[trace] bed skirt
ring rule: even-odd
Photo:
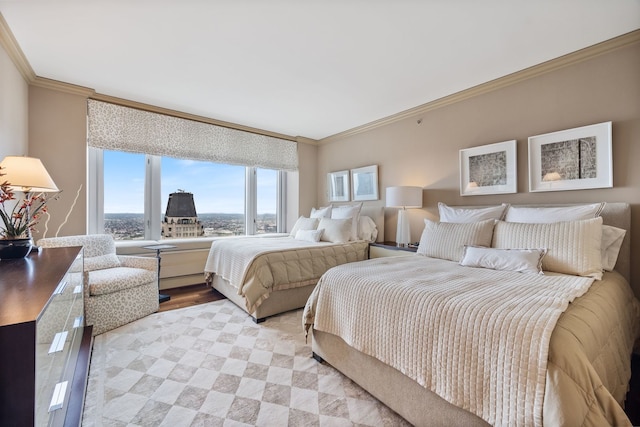
[[[315,284],[305,286],[270,292],[269,297],[262,302],[253,313],[247,313],[258,323],[271,316],[304,307],[307,300],[315,287]],[[246,312],[247,311],[246,304],[244,297],[238,294],[237,288],[233,286],[226,280],[215,274],[210,285]]]

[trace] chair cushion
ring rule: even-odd
[[[91,271],[111,268],[120,267],[120,262],[116,254],[112,252],[112,254],[90,257],[84,257],[84,270]]]
[[[89,292],[90,296],[95,296],[108,294],[119,291],[132,288],[151,282],[156,282],[157,278],[156,273],[151,271],[137,268],[123,267],[116,267],[107,269],[97,270],[89,272]]]

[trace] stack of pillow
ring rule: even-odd
[[[601,212],[605,203],[558,207],[518,207],[505,204],[482,208],[454,208],[439,202],[440,223],[426,220],[417,254],[456,261],[462,265],[540,274],[546,271],[590,277],[601,280],[603,270],[610,271],[614,268],[626,231],[618,228],[602,224]]]
[[[375,229],[375,224],[371,218],[359,215],[363,204],[361,203],[350,205],[332,205],[325,207],[317,208],[312,208],[311,212],[309,217],[300,216],[296,222],[290,234],[294,239],[316,242],[322,241],[336,243],[359,240],[371,240],[372,236],[377,233]]]

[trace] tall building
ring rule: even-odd
[[[169,195],[167,206],[162,224],[162,236],[165,238],[176,238],[199,237],[204,235],[204,227],[198,219],[194,201],[193,194],[179,189],[178,191]]]

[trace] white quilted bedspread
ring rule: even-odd
[[[516,426],[542,425],[543,405],[549,341],[558,318],[572,300],[586,292],[594,279],[562,275],[534,275],[459,266],[456,262],[417,256],[383,258],[332,268],[320,280],[305,308],[304,326],[337,335],[353,347],[392,366],[453,404],[474,413],[493,425]]]
[[[345,263],[364,260],[367,256],[368,242],[362,241],[354,241],[342,243],[318,242],[317,243],[298,240],[288,237],[260,237],[234,238],[214,241],[210,250],[205,267],[205,274],[213,273],[220,276],[238,288],[238,294],[244,296],[248,312],[252,313],[261,302],[268,297],[271,291],[314,284],[327,269]]]

